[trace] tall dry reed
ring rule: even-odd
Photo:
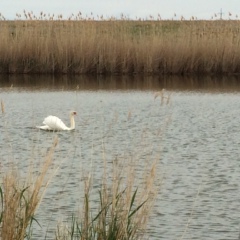
[[[1,222],[0,237],[1,239],[16,240],[22,240],[26,238],[31,239],[31,227],[33,222],[37,221],[34,217],[38,206],[40,203],[47,186],[50,178],[47,175],[50,166],[52,162],[53,157],[53,153],[57,144],[57,139],[55,139],[54,143],[46,155],[45,160],[42,166],[41,166],[39,174],[33,179],[33,175],[30,179],[25,179],[24,183],[16,171],[10,171],[3,176],[3,181],[0,188],[1,198],[1,213],[0,224]]]
[[[56,240],[71,239],[79,239],[84,240],[97,239],[101,240],[112,239],[145,239],[146,235],[146,228],[153,206],[158,191],[161,183],[160,178],[156,173],[158,158],[157,158],[152,161],[146,161],[144,166],[138,166],[139,162],[131,159],[115,159],[111,165],[104,160],[104,169],[98,193],[97,204],[94,205],[91,199],[93,193],[92,190],[93,179],[91,174],[86,176],[84,184],[85,188],[83,206],[80,216],[74,215],[69,226],[65,225],[59,224],[57,229],[56,236]]]
[[[240,73],[240,46],[239,42],[240,26],[238,21],[195,21],[129,21],[125,20],[103,21],[86,21],[79,17],[77,21],[50,20],[0,21],[1,34],[0,39],[0,73],[61,73],[66,74],[70,73],[77,74],[89,73],[98,74],[135,74],[139,73],[152,74],[177,74],[200,73]],[[42,19],[46,18],[43,13]]]

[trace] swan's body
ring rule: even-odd
[[[62,121],[62,120],[55,116],[49,115],[51,116],[46,117],[43,122],[44,125],[42,126],[38,126],[36,127],[42,130],[51,131],[55,131],[68,130],[66,131],[74,130],[75,128],[75,124],[74,115],[78,114],[74,111],[70,113],[70,127],[67,127]]]

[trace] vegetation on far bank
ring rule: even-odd
[[[240,73],[240,26],[238,20],[201,21],[194,20],[190,21],[172,21],[154,20],[148,21],[110,20],[106,21],[82,20],[33,20],[0,21],[0,73],[50,73],[73,74],[175,74],[217,74],[228,73],[233,74]]]

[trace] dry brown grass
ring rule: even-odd
[[[239,39],[240,28],[239,21],[169,21],[95,21],[91,20],[87,21],[81,20],[77,21],[49,20],[19,20],[17,21],[0,21],[1,34],[0,39],[0,73],[69,73],[80,74],[84,73],[105,74],[134,74],[138,73],[157,74],[213,73],[240,73],[240,50]]]
[[[149,221],[149,217],[152,212],[153,206],[158,192],[160,188],[161,180],[160,174],[156,175],[156,171],[159,160],[157,156],[154,160],[146,159],[146,162],[141,166],[139,161],[131,159],[116,158],[112,164],[107,164],[104,157],[104,172],[102,176],[102,180],[99,191],[99,197],[97,201],[97,206],[93,205],[91,200],[93,179],[91,174],[85,177],[84,186],[85,186],[84,201],[82,210],[79,217],[75,216],[69,226],[59,224],[56,233],[56,240],[70,239],[72,235],[77,239],[87,240],[88,239],[97,239],[101,240],[108,239],[146,239],[146,228]],[[97,211],[93,210],[97,207]]]
[[[40,170],[38,175],[33,180],[33,175],[30,179],[25,179],[23,184],[21,180],[16,171],[11,171],[7,173],[3,178],[3,182],[1,186],[1,224],[0,237],[1,239],[16,240],[24,240],[27,236],[30,240],[30,230],[32,223],[35,219],[34,216],[38,206],[40,203],[47,185],[48,185],[49,177],[47,177],[47,173],[52,162],[53,157],[53,153],[57,144],[57,139],[55,139],[53,145],[50,149],[47,154],[44,162]]]

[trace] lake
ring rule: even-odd
[[[89,172],[94,172],[95,188],[101,176],[103,156],[103,142],[108,165],[112,164],[113,159],[135,156],[140,165],[147,159],[157,157],[160,161],[156,172],[159,176],[159,193],[152,212],[147,230],[149,239],[238,239],[239,233],[240,185],[240,133],[238,129],[240,125],[239,111],[240,97],[240,82],[238,77],[156,77],[144,76],[123,77],[89,76],[0,75],[0,100],[4,103],[5,113],[0,115],[0,170],[2,174],[13,166],[17,166],[23,177],[31,165],[36,173],[43,158],[57,134],[59,142],[54,155],[54,169],[58,168],[49,185],[36,216],[41,226],[35,226],[35,233],[39,240],[48,232],[46,239],[52,239],[52,235],[58,221],[65,220],[81,206],[83,177]],[[69,113],[72,109],[77,111],[75,131],[57,133],[40,131],[34,127],[42,124],[44,118],[49,115],[57,115],[69,126]],[[155,94],[164,89],[164,98]]]

